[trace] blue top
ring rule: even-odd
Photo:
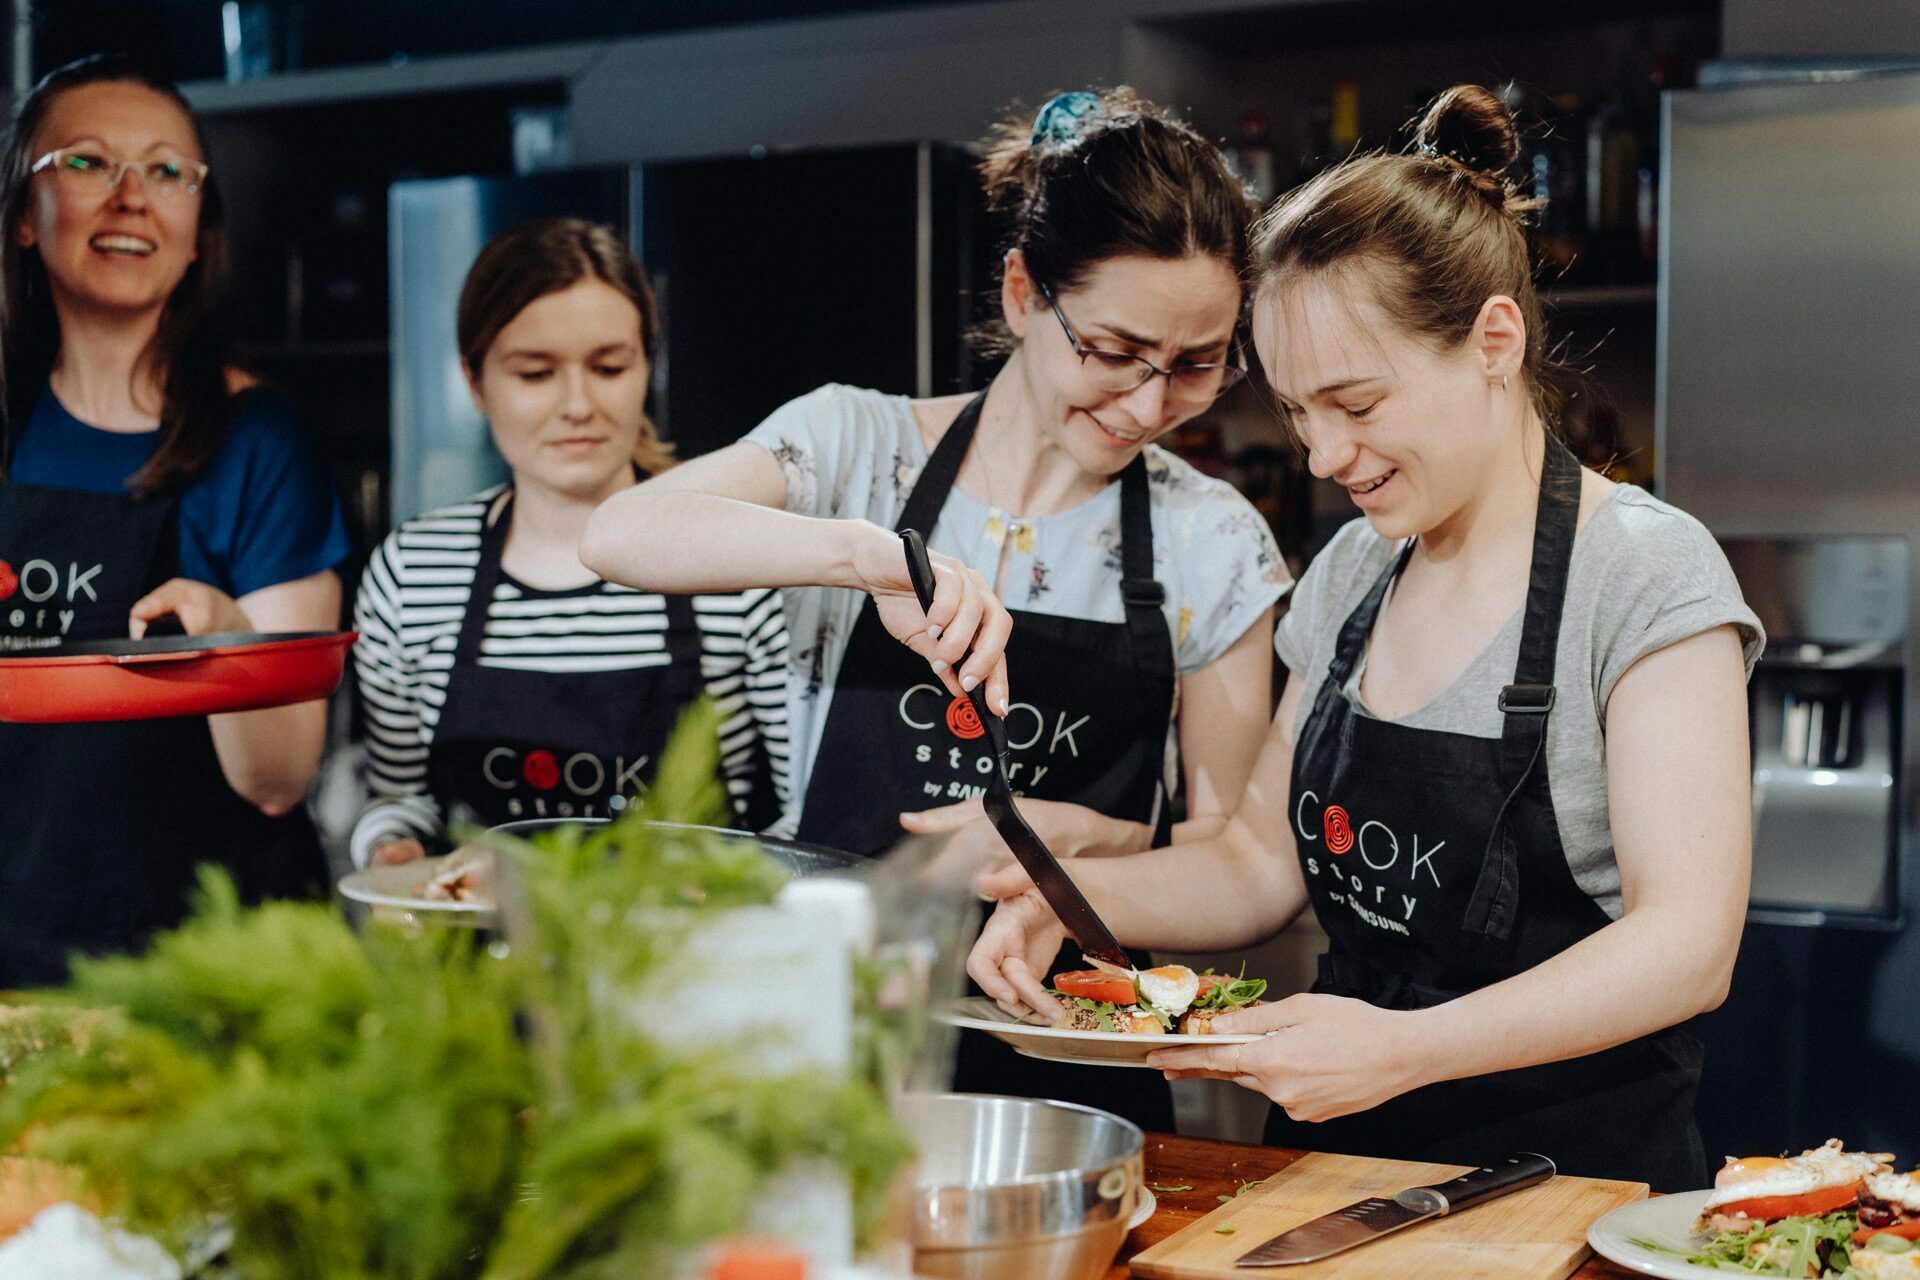
[[[256,590],[305,577],[339,565],[352,549],[339,502],[289,398],[275,391],[257,386],[235,395],[228,435],[215,457],[179,496],[180,575],[214,586],[236,599]],[[148,461],[159,441],[159,431],[123,433],[99,429],[74,418],[49,389],[40,396],[16,448],[8,479],[21,484],[107,493],[124,492],[125,482]]]

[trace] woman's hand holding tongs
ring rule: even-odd
[[[914,592],[899,537],[887,532],[883,537],[861,538],[852,568],[862,588],[872,595],[880,620],[888,632],[925,659],[950,694],[959,698],[984,683],[988,706],[1004,717],[1010,702],[1004,650],[1013,621],[992,590],[984,576],[955,558],[929,551],[935,585],[933,607],[923,612]]]

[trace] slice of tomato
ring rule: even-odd
[[[1875,1228],[1861,1227],[1854,1234],[1852,1238],[1854,1244],[1863,1244],[1874,1235],[1883,1234],[1896,1236],[1908,1240],[1920,1240],[1920,1218],[1914,1218],[1885,1227]]]
[[[1216,987],[1224,985],[1230,980],[1218,974],[1199,974],[1198,979],[1199,985],[1195,999],[1197,1001],[1205,998],[1210,991]]]
[[[1855,1204],[1863,1184],[1858,1181],[1850,1183],[1793,1195],[1770,1196],[1731,1202],[1715,1207],[1714,1213],[1746,1217],[1753,1220],[1770,1221],[1793,1216],[1817,1216]]]
[[[1131,1005],[1136,1001],[1133,981],[1093,970],[1059,973],[1054,982],[1054,987],[1063,994],[1119,1005]]]

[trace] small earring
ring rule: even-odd
[[[1501,387],[1503,392],[1508,391],[1508,383],[1509,379],[1508,375],[1503,375]]]

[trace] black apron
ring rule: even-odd
[[[1006,653],[1020,693],[1006,717],[1012,788],[1021,795],[1082,804],[1108,816],[1153,825],[1161,843],[1171,823],[1163,770],[1177,677],[1172,643],[1161,607],[1165,591],[1154,578],[1149,488],[1144,458],[1136,458],[1120,475],[1122,590],[1125,622],[1109,623],[1016,610]],[[934,680],[923,660],[890,636],[869,599],[858,614],[835,685],[799,824],[800,840],[869,855],[880,854],[903,838],[897,815],[981,796],[992,761],[984,731],[966,698],[953,698]],[[1171,1094],[1152,1073],[1058,1064],[1027,1058],[983,1034],[962,1035],[956,1089],[1071,1100],[1117,1112],[1152,1130],[1173,1129]],[[975,435],[985,392],[964,408],[934,449],[895,527],[932,531]],[[1076,947],[1067,947],[1055,967],[1085,968]]]
[[[1342,628],[1331,664],[1296,746],[1290,802],[1299,854],[1316,913],[1331,942],[1313,989],[1400,1010],[1432,1006],[1529,970],[1609,924],[1609,918],[1578,886],[1567,865],[1552,806],[1544,741],[1554,701],[1558,635],[1579,509],[1580,469],[1569,451],[1549,436],[1534,536],[1531,573],[1515,679],[1499,695],[1505,722],[1501,739],[1415,729],[1359,714],[1344,695],[1391,584],[1411,555],[1412,543],[1382,574]],[[1266,1130],[1269,1144],[1420,1161],[1484,1165],[1517,1149],[1545,1153],[1567,1174],[1644,1181],[1668,1191],[1705,1185],[1705,1160],[1693,1113],[1702,1053],[1692,1035],[1672,1028],[1586,1057],[1425,1086],[1364,1112],[1318,1123],[1296,1122],[1274,1107]]]
[[[511,522],[511,494],[490,524],[483,524],[480,552],[428,761],[428,785],[450,827],[468,822],[488,826],[528,819],[613,817],[649,780],[682,712],[702,691],[699,636],[690,598],[665,595],[666,630],[662,638],[667,661],[659,666],[606,671],[538,672],[480,665],[479,656],[490,607],[501,576],[501,557]]]
[[[183,918],[198,864],[212,861],[231,872],[245,899],[324,893],[327,872],[318,839],[305,808],[271,819],[233,792],[221,771],[205,717],[182,717],[105,723],[0,725],[0,989],[64,982],[69,951],[127,952]],[[40,649],[51,642],[124,639],[131,604],[179,571],[175,499],[0,484],[0,650]]]

